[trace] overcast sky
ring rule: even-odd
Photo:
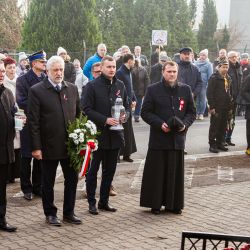
[[[217,10],[218,20],[218,28],[222,28],[225,24],[228,25],[229,21],[230,4],[230,0],[215,0]],[[197,19],[196,28],[198,28],[198,24],[201,20],[202,18],[203,4],[203,0],[197,0]]]

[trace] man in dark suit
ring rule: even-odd
[[[140,205],[144,207],[150,207],[153,214],[159,214],[161,206],[165,206],[165,210],[173,213],[180,214],[184,206],[184,149],[187,130],[191,125],[195,119],[196,115],[192,93],[190,87],[177,81],[178,69],[178,65],[174,62],[167,61],[163,66],[162,71],[163,77],[161,81],[148,87],[143,104],[141,115],[143,120],[150,125],[150,133],[149,146],[145,163],[141,191]]]
[[[14,123],[14,116],[15,106],[14,97],[10,89],[4,87],[3,83],[5,74],[5,69],[3,61],[0,60],[0,122],[0,181],[0,230],[10,232],[14,232],[17,228],[12,226],[8,224],[5,217],[6,213],[6,182],[8,178],[8,165],[14,161],[14,149],[13,140],[15,136]]]
[[[81,224],[81,220],[75,216],[74,211],[78,178],[77,172],[71,167],[66,145],[65,143],[68,139],[67,128],[68,123],[74,121],[80,112],[79,105],[79,97],[77,87],[69,82],[63,81],[64,69],[64,62],[62,58],[58,56],[52,56],[47,63],[47,73],[48,77],[31,88],[29,93],[28,108],[28,116],[31,139],[32,155],[35,159],[42,161],[42,197],[43,207],[46,218],[46,222],[51,225],[60,226],[61,222],[57,217],[57,208],[54,204],[54,184],[58,163],[60,163],[63,171],[65,180],[64,191],[63,220],[69,223],[76,224]]]
[[[121,67],[117,70],[116,75],[117,78],[124,83],[126,90],[128,98],[128,100],[130,108],[130,114],[128,118],[128,120],[124,125],[124,135],[125,143],[124,147],[121,148],[120,155],[123,155],[123,159],[124,161],[133,162],[133,159],[130,158],[131,154],[137,151],[135,139],[133,130],[132,119],[132,109],[135,108],[136,104],[136,97],[133,89],[131,69],[134,67],[135,61],[134,55],[133,55],[129,53],[123,56],[123,63]]]
[[[32,182],[31,179],[31,166],[32,158],[30,144],[30,138],[28,124],[26,124],[23,129],[20,133],[21,143],[21,156],[22,154],[21,162],[20,177],[21,189],[24,194],[24,198],[28,200],[32,200],[32,193],[36,195],[41,196],[41,167],[40,162],[33,158],[32,177]],[[44,73],[46,64],[46,55],[44,51],[39,51],[29,56],[29,60],[31,68],[27,73],[17,78],[16,87],[16,100],[19,108],[24,110],[24,111],[27,116],[28,93],[29,89],[34,85],[41,81],[46,77]]]
[[[89,206],[89,212],[95,215],[99,213],[96,207],[96,201],[95,194],[97,183],[97,174],[101,161],[102,163],[102,177],[100,189],[100,199],[98,205],[99,209],[111,212],[115,212],[117,210],[109,204],[109,194],[110,188],[116,169],[118,153],[124,142],[123,130],[110,130],[111,126],[116,125],[120,122],[111,116],[111,109],[114,104],[117,97],[121,97],[123,101],[123,106],[128,110],[127,96],[124,84],[115,77],[116,67],[115,59],[109,56],[107,56],[102,59],[101,66],[102,75],[87,84],[85,94],[82,102],[84,111],[88,118],[94,122],[101,133],[98,137],[98,150],[93,153],[91,163],[88,171],[86,184],[87,188],[87,194]],[[125,117],[121,117],[122,122]]]

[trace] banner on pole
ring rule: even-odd
[[[152,45],[160,45],[158,46],[163,45],[161,46],[166,45],[167,45],[167,30],[152,30]]]

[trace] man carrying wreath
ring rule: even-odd
[[[119,81],[115,76],[116,70],[116,63],[115,59],[109,56],[105,56],[101,62],[101,76],[100,76],[87,84],[85,93],[82,102],[84,111],[88,118],[95,123],[100,134],[97,138],[98,142],[98,150],[93,152],[92,158],[88,172],[86,181],[87,195],[89,206],[89,212],[94,215],[98,214],[95,195],[97,183],[97,174],[101,161],[102,163],[102,179],[100,189],[100,199],[98,203],[98,209],[113,212],[117,211],[109,203],[109,193],[111,184],[116,170],[117,160],[119,149],[124,145],[124,137],[123,130],[111,130],[110,127],[125,121],[125,115],[120,117],[120,120],[112,118],[111,113],[112,106],[114,105],[117,98],[121,97],[126,111],[129,110],[126,91],[123,82]]]
[[[78,88],[73,84],[63,80],[65,63],[61,57],[57,56],[52,56],[47,62],[46,68],[48,77],[32,87],[29,92],[28,105],[28,123],[30,130],[32,152],[32,156],[36,159],[42,161],[42,198],[44,213],[46,217],[46,221],[49,225],[56,226],[60,226],[61,222],[57,217],[57,208],[54,203],[54,186],[57,167],[60,162],[65,180],[64,188],[63,221],[73,224],[81,224],[81,220],[74,214],[75,201],[76,197],[76,190],[78,179],[78,172],[71,166],[66,144],[68,137],[67,131],[68,123],[73,121],[80,115]]]

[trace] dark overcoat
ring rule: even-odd
[[[243,73],[242,72],[242,68],[241,66],[237,61],[236,64],[231,64],[233,63],[229,62],[229,67],[228,74],[231,78],[232,80],[232,97],[235,102],[239,94],[241,87]]]
[[[150,125],[150,129],[149,148],[159,150],[180,150],[184,149],[186,136],[186,132],[189,126],[194,122],[196,115],[192,94],[191,90],[189,86],[185,84],[179,83],[173,88],[166,86],[164,78],[162,81],[149,86],[146,93],[142,107],[141,116],[144,121]],[[161,127],[164,122],[167,123],[170,118],[174,115],[181,119],[186,126],[186,130],[182,132],[174,132],[164,133],[161,128]],[[184,102],[183,107],[179,106],[182,99]]]
[[[179,68],[178,73],[178,81],[182,83],[186,84],[190,86],[193,93],[196,96],[201,92],[203,84],[200,71],[199,71],[198,67],[193,64],[192,62],[180,61],[178,64]]]
[[[68,139],[67,127],[69,123],[74,121],[76,117],[78,117],[80,113],[79,102],[79,96],[77,88],[74,84],[63,81],[61,91],[57,92],[53,86],[49,81],[47,77],[44,80],[30,88],[28,103],[28,114],[29,126],[31,141],[31,150],[42,150],[43,160],[58,160],[68,158],[66,143]]]
[[[65,62],[64,78],[64,82],[65,81],[75,84],[76,76],[76,71],[74,66],[72,62],[66,61]]]
[[[98,147],[101,149],[117,149],[122,147],[124,143],[124,135],[123,131],[110,130],[110,126],[106,124],[106,120],[111,117],[111,109],[114,104],[117,97],[120,96],[123,100],[123,105],[128,112],[129,107],[127,99],[127,95],[125,87],[123,83],[114,77],[112,83],[103,74],[101,76],[89,82],[86,86],[84,95],[81,101],[83,109],[88,118],[92,121],[97,125],[97,129],[101,132],[97,139],[98,139]]]
[[[34,85],[41,81],[45,78],[45,74],[42,73],[40,77],[37,76],[32,69],[25,74],[17,78],[16,85],[16,101],[20,109],[23,109],[26,115],[27,115],[28,95],[29,89]],[[26,157],[30,158],[32,157],[31,152],[30,143],[30,139],[28,127],[28,119],[27,122],[23,129],[20,133],[21,145],[21,151],[22,157]]]
[[[245,117],[248,121],[250,118],[250,75],[247,75],[249,76],[245,79],[244,86],[243,91],[242,89],[241,95],[244,100],[246,105],[246,110]]]
[[[14,97],[11,91],[3,86],[1,86],[0,95],[0,128],[0,164],[8,164],[14,162],[15,158],[14,153],[14,148],[13,141],[15,136],[14,123],[14,114],[16,110],[15,105]]]
[[[124,135],[125,143],[124,147],[122,147],[120,151],[120,155],[122,155],[126,157],[137,151],[135,139],[133,130],[132,121],[132,112],[131,107],[130,110],[130,115],[127,122],[123,124],[124,128]],[[128,98],[128,99],[129,106],[130,108],[133,101],[136,101],[136,97],[133,88],[131,71],[123,64],[116,73],[116,77],[124,83],[126,90]]]

